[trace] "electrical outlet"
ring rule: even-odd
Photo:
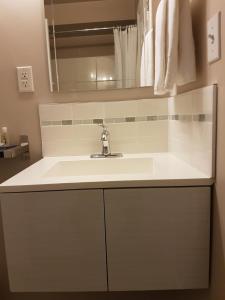
[[[30,66],[26,66],[24,67],[17,67],[17,71],[18,83],[19,91],[22,92],[34,92],[34,88],[33,77],[32,67]]]
[[[26,71],[22,71],[21,74],[21,78],[25,80],[26,78],[28,81],[28,72]]]
[[[21,81],[21,85],[23,89],[24,90],[28,88],[29,86],[29,81],[26,79]]]

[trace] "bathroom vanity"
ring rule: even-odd
[[[209,285],[210,229],[211,188],[214,182],[216,103],[216,86],[210,86],[168,99],[152,99],[116,102],[49,104],[39,106],[42,139],[42,150],[44,158],[22,172],[0,185],[0,195],[10,289],[14,292],[60,292],[127,291],[197,289],[206,289]],[[123,157],[100,158],[109,152],[109,132],[112,153],[122,153]],[[101,155],[93,155],[98,159],[90,158],[90,154],[101,153],[101,143],[104,148]],[[100,128],[99,123],[107,125],[107,131]]]
[[[0,190],[9,278],[11,291],[17,292],[104,291],[131,291],[181,289],[200,289],[208,287],[209,273],[210,221],[211,186],[213,179],[207,178],[197,170],[170,154],[126,155],[122,158],[92,160],[87,157],[63,157],[45,158],[1,185]]]

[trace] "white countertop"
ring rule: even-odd
[[[125,154],[123,159],[143,158],[152,159],[153,163],[152,171],[143,173],[114,174],[73,176],[46,176],[55,165],[60,162],[72,162],[84,160],[93,160],[86,156],[47,157],[44,158],[0,185],[0,192],[4,193],[15,192],[43,191],[54,190],[83,189],[114,188],[147,187],[158,187],[181,186],[208,186],[213,184],[214,182],[213,178],[207,177],[207,175],[194,168],[183,161],[168,153],[152,153],[150,154]]]

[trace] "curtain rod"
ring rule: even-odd
[[[121,25],[116,26],[106,27],[90,28],[82,29],[78,29],[62,31],[55,31],[56,34],[70,33],[77,32],[81,32],[98,31],[102,31],[106,30],[106,31],[115,29],[120,28],[125,29],[130,27],[134,27],[138,25],[137,24],[134,24],[130,25],[125,25],[119,26]]]

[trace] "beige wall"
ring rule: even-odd
[[[225,51],[225,0],[193,0],[193,8],[195,17],[196,39],[198,48],[199,58],[202,70],[202,77],[201,79],[203,84],[218,83],[219,90],[218,95],[218,117],[217,130],[218,128],[217,137],[217,181],[214,192],[213,207],[213,226],[212,261],[212,274],[211,287],[207,299],[220,300],[225,299],[225,140],[224,136],[225,120],[224,116],[225,114],[225,57],[224,59]],[[211,65],[206,65],[206,50],[205,46],[206,42],[206,33],[205,28],[206,20],[218,11],[222,11],[222,60]]]
[[[16,141],[19,134],[25,133],[29,135],[31,146],[32,160],[38,159],[41,155],[41,149],[38,113],[38,104],[53,101],[53,97],[49,94],[48,83],[48,77],[45,51],[44,28],[44,9],[42,0],[24,0],[16,1],[0,0],[0,34],[2,42],[0,48],[0,126],[9,126],[11,140]],[[19,300],[31,299],[43,300],[92,299],[128,299],[181,300],[225,300],[225,267],[224,263],[225,251],[225,161],[224,117],[225,113],[225,59],[209,67],[206,66],[205,29],[206,16],[210,16],[219,9],[225,13],[224,0],[193,0],[195,25],[198,59],[198,64],[200,79],[193,87],[200,86],[217,81],[219,85],[218,124],[217,178],[217,185],[214,193],[213,234],[212,277],[210,290],[204,291],[192,291],[143,293],[75,294],[10,294],[8,288],[5,259],[4,255],[2,230],[0,226],[0,300],[6,300],[12,299]],[[152,96],[152,90],[148,88],[131,90],[81,93],[57,96],[54,101],[84,101],[145,98]],[[35,93],[24,95],[18,93],[17,86],[15,67],[21,65],[33,65],[35,84]],[[0,173],[4,172],[4,167],[0,162]],[[225,19],[221,28],[225,28]],[[224,43],[224,29],[223,31],[223,45]]]

